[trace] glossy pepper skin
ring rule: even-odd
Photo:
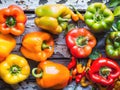
[[[55,89],[61,89],[65,87],[66,86],[67,86],[70,74],[70,73],[66,66],[63,65],[58,63],[53,62],[49,60],[45,61],[44,61],[40,63],[39,64],[37,70],[38,70],[38,74],[35,75],[34,71],[36,68],[32,70],[32,72],[33,76],[37,77],[36,80],[37,83],[40,87],[45,88],[51,88],[52,90]]]
[[[26,59],[18,55],[15,54],[11,54],[5,59],[6,60],[1,63],[0,64],[0,76],[6,83],[11,84],[16,84],[28,78],[28,77],[30,73],[30,67]]]
[[[73,67],[74,69],[77,63],[76,58],[72,56],[71,59],[71,60],[67,67],[68,67],[68,68],[70,71]]]
[[[5,59],[15,47],[16,45],[16,40],[10,35],[4,35],[0,33],[0,61],[1,63],[4,59],[5,61]]]
[[[85,58],[89,55],[90,55],[91,52],[93,47],[95,47],[96,43],[96,38],[91,34],[93,33],[90,33],[87,29],[83,28],[75,28],[71,30],[66,34],[65,41],[66,39],[66,44],[70,50],[71,53],[74,57],[79,58]]]
[[[27,58],[37,61],[43,61],[50,57],[50,55],[51,57],[54,51],[54,41],[52,37],[49,33],[43,32],[32,32],[27,34],[23,37],[21,51],[23,55]]]
[[[27,19],[27,18],[22,9],[19,7],[15,5],[11,5],[7,8],[4,8],[0,9],[0,32],[4,34],[9,34],[10,33],[16,36],[18,36],[22,34],[24,32],[25,28],[25,23]]]
[[[115,81],[115,79],[117,79],[120,75],[120,68],[118,64],[114,61],[104,57],[103,57],[96,59],[92,64],[88,72],[88,76],[90,80],[91,80],[95,83],[97,83],[101,85],[106,86],[112,85]]]
[[[114,20],[114,16],[111,10],[107,8],[105,4],[101,3],[91,3],[93,4],[89,5],[84,16],[85,22],[90,29],[95,33],[97,33],[105,31],[110,29],[112,25]]]
[[[120,31],[116,32],[110,32],[107,37],[105,43],[106,43],[105,48],[106,55],[110,58],[115,59],[119,59],[120,57]]]
[[[35,13],[37,16],[34,21],[35,21],[35,24],[39,27],[50,32],[54,34],[60,34],[63,30],[64,28],[65,30],[68,24],[68,22],[73,16],[73,21],[75,17],[79,17],[75,15],[72,10],[69,9],[69,8],[62,4],[50,4],[48,5],[44,5],[40,6],[35,9]]]

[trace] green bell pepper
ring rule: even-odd
[[[93,3],[90,5],[88,7],[84,16],[85,22],[88,27],[95,33],[97,33],[105,31],[110,29],[112,25],[114,20],[114,16],[111,10],[107,8],[105,4],[101,3],[96,2],[98,3]]]
[[[75,16],[76,18],[76,14],[72,13],[74,12],[66,6],[62,4],[50,4],[48,5],[44,5],[40,6],[35,9],[35,13],[37,16],[35,19],[35,24],[39,27],[50,32],[54,34],[60,34],[65,28],[66,30],[66,28],[68,24],[68,20],[69,22],[72,17],[73,21]]]
[[[115,32],[110,32],[107,37],[105,43],[106,43],[105,50],[107,56],[113,59],[119,59],[120,57],[120,31],[115,31],[117,32],[113,31]]]
[[[120,20],[118,20],[116,24],[116,26],[119,32],[120,30]]]

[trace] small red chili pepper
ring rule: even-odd
[[[81,81],[81,80],[84,75],[85,77],[86,71],[82,71],[84,72],[78,74],[75,79],[77,84],[78,83]]]
[[[76,65],[76,58],[72,56],[71,60],[67,67],[68,67],[69,70],[75,67]]]
[[[75,80],[77,84],[79,83],[82,77],[82,74],[81,73],[77,75],[76,76]]]

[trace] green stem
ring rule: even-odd
[[[116,36],[114,39],[114,42],[117,42],[115,41],[119,42],[120,40],[120,36]]]
[[[87,38],[83,36],[81,36],[77,38],[76,41],[77,45],[82,47],[86,45],[88,42]]]
[[[43,49],[41,50],[48,49],[52,46],[47,45],[46,42],[43,42],[41,48]]]
[[[58,20],[59,24],[61,22],[66,22],[70,21],[70,19],[59,17],[58,16]]]
[[[6,24],[8,27],[12,27],[16,25],[16,21],[14,17],[10,16],[6,18]]]
[[[14,66],[10,67],[10,73],[13,74],[18,74],[21,70],[19,66],[17,65],[12,65]]]
[[[78,14],[80,14],[76,8],[72,5],[68,5],[72,7],[74,11]]]
[[[37,78],[41,78],[43,74],[41,70],[39,74],[34,73],[36,72],[37,69],[38,71],[38,68],[33,68],[32,71],[32,75]]]
[[[101,76],[106,77],[110,74],[111,69],[107,67],[102,67],[101,69],[100,67],[100,72],[99,72]]]
[[[112,28],[114,31],[118,31],[118,29],[114,26],[112,24]]]

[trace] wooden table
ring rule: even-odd
[[[45,4],[54,3],[59,3],[64,4],[68,6],[70,4],[74,5],[83,15],[86,9],[89,4],[95,2],[95,1],[99,1],[108,4],[106,3],[110,0],[52,0],[54,1],[50,0],[0,0],[0,8],[6,7],[10,5],[11,4],[16,4],[20,6],[25,12],[28,18],[26,25],[25,32],[20,36],[14,38],[17,40],[17,45],[13,51],[12,53],[14,53],[22,56],[22,55],[19,49],[20,49],[23,36],[29,32],[40,31],[40,27],[39,29],[34,23],[34,18],[36,17],[34,13],[34,10],[37,6]],[[66,45],[65,40],[65,36],[64,31],[59,35],[54,35],[55,47],[54,54],[49,59],[52,61],[66,65],[70,62],[70,58],[71,56],[69,51]],[[48,89],[43,89],[36,85],[35,80],[35,79],[31,74],[28,79],[16,85],[9,85],[5,83],[1,80],[0,81],[0,90],[46,90]],[[104,42],[106,35],[107,34],[103,34],[101,35],[97,34],[95,35],[96,37],[98,42],[96,48],[98,48],[105,56],[104,51],[104,46],[105,46]],[[38,63],[34,61],[30,60],[27,59],[31,67],[31,69],[37,66]],[[75,23],[77,27],[83,27],[87,28],[87,26],[81,21],[77,22],[79,23]],[[87,62],[87,58],[85,59],[80,59],[78,60],[82,61],[80,62],[85,64]],[[90,90],[89,86],[88,88],[80,89],[77,90]],[[74,85],[73,83],[72,85]],[[50,90],[49,88],[48,90]]]

